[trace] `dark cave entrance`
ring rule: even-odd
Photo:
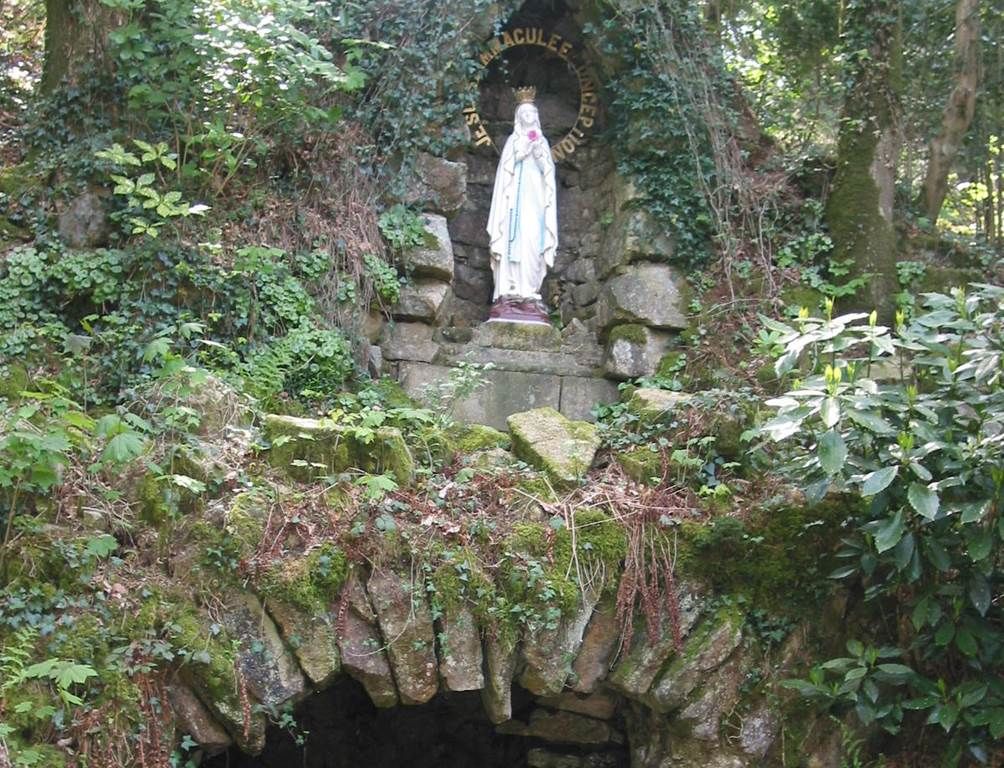
[[[374,706],[361,684],[344,675],[329,688],[302,701],[293,712],[293,723],[286,727],[270,726],[264,751],[256,757],[243,754],[235,747],[202,763],[205,768],[538,768],[585,766],[592,768],[626,768],[628,764],[627,748],[622,745],[584,748],[573,745],[549,743],[537,738],[499,733],[484,712],[478,691],[439,694],[425,705],[381,709]],[[513,684],[513,720],[527,722],[535,705],[532,694]],[[297,736],[303,736],[303,745],[297,743]]]

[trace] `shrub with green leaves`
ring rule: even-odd
[[[1004,531],[1004,288],[977,284],[971,292],[956,288],[950,295],[924,294],[915,318],[908,325],[901,312],[894,330],[878,325],[875,313],[811,318],[804,310],[792,326],[765,320],[783,349],[775,367],[779,376],[795,377],[790,392],[767,402],[777,414],[762,427],[764,434],[782,446],[785,471],[804,484],[809,497],[820,498],[829,491],[855,491],[871,502],[866,512],[848,519],[848,535],[836,556],[842,563],[831,578],[856,582],[900,636],[866,638],[849,646],[854,656],[825,663],[797,686],[835,706],[852,706],[860,719],[897,733],[912,710],[919,710],[926,725],[939,725],[950,742],[949,757],[956,763],[965,752],[983,762],[992,743],[1004,737],[1004,575],[1000,570]]]
[[[289,332],[287,336],[272,341],[249,359],[241,368],[247,389],[267,406],[273,405],[277,396],[284,393],[292,397],[310,400],[333,398],[355,370],[350,343],[340,331],[320,328],[307,322]]]

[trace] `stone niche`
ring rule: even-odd
[[[498,156],[495,147],[471,145],[449,158],[419,156],[407,201],[422,206],[431,244],[411,256],[412,277],[379,340],[382,370],[397,377],[409,393],[419,398],[450,377],[450,370],[463,361],[493,365],[485,374],[486,387],[454,405],[456,418],[504,429],[508,414],[550,405],[572,419],[588,419],[595,404],[617,400],[617,382],[655,373],[664,354],[671,349],[687,323],[686,283],[673,266],[673,236],[655,224],[639,204],[639,194],[631,182],[617,173],[613,151],[604,137],[605,122],[600,83],[572,3],[530,0],[502,29],[541,28],[571,43],[575,62],[586,67],[600,97],[599,113],[584,143],[557,164],[559,249],[542,291],[556,327],[486,323],[493,286],[486,226]],[[542,46],[519,46],[510,49],[493,61],[481,85],[478,111],[484,126],[499,148],[511,131],[515,108],[512,86],[534,84],[544,131],[553,147],[572,129],[579,114],[580,80],[568,63]]]

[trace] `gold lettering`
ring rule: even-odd
[[[572,44],[566,41],[566,42],[562,44],[558,52],[559,56],[563,58],[567,58],[568,54],[572,48]]]
[[[545,34],[543,28],[534,28],[530,30],[532,37],[528,38],[528,44],[533,44],[543,46]]]
[[[592,115],[596,115],[596,107],[588,104],[582,104],[580,108],[580,114]]]
[[[562,161],[565,157],[565,152],[557,145],[552,148],[552,158],[556,163]]]
[[[505,48],[514,47],[515,43],[511,34],[507,31],[502,33],[502,43]]]
[[[583,104],[587,104],[596,103],[597,99],[595,93],[589,92],[583,92],[581,95],[581,100]]]
[[[480,117],[475,111],[471,110],[465,110],[466,117],[466,121],[469,126],[477,125],[480,121]]]
[[[480,54],[480,60],[483,66],[487,66],[492,60],[494,58],[492,52],[484,52]]]
[[[585,137],[583,131],[576,126],[571,132],[571,135],[577,139],[578,139],[577,143],[582,143]]]
[[[557,52],[557,44],[561,39],[560,35],[552,34],[548,42],[546,47],[550,50]]]
[[[578,121],[587,129],[592,127],[594,123],[594,119],[591,117],[581,116]]]
[[[526,42],[525,34],[526,30],[521,28],[513,30],[512,37],[516,45],[524,45]]]
[[[569,137],[565,137],[560,143],[559,145],[566,154],[571,154],[575,152],[576,143]]]
[[[475,146],[486,146],[491,145],[492,142],[490,136],[486,133],[475,141]]]

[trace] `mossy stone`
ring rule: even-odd
[[[660,453],[645,446],[640,446],[617,452],[614,456],[616,462],[633,481],[644,484],[652,484],[660,479],[662,472],[662,462]]]
[[[462,454],[467,455],[480,451],[489,450],[497,448],[507,450],[511,448],[512,441],[510,435],[485,425],[473,424],[469,425],[458,425],[449,432],[455,449]]]
[[[668,414],[685,405],[692,398],[690,394],[661,389],[647,388],[636,388],[632,393],[627,402],[628,410],[638,416],[645,423],[655,423],[661,421]]]
[[[638,324],[629,323],[615,326],[609,333],[609,341],[614,342],[619,340],[623,340],[638,345],[645,345],[648,341],[648,336],[645,326]]]
[[[400,485],[409,485],[414,478],[415,464],[410,451],[400,430],[394,427],[383,426],[366,435],[328,419],[311,419],[267,413],[264,420],[264,434],[271,444],[268,461],[294,478],[303,481],[310,481],[320,476],[356,469],[368,472],[390,473]]]
[[[585,422],[571,421],[550,406],[511,415],[507,420],[512,437],[514,451],[518,457],[547,473],[552,480],[560,484],[573,484],[582,478],[589,469],[601,442],[595,426]]]

